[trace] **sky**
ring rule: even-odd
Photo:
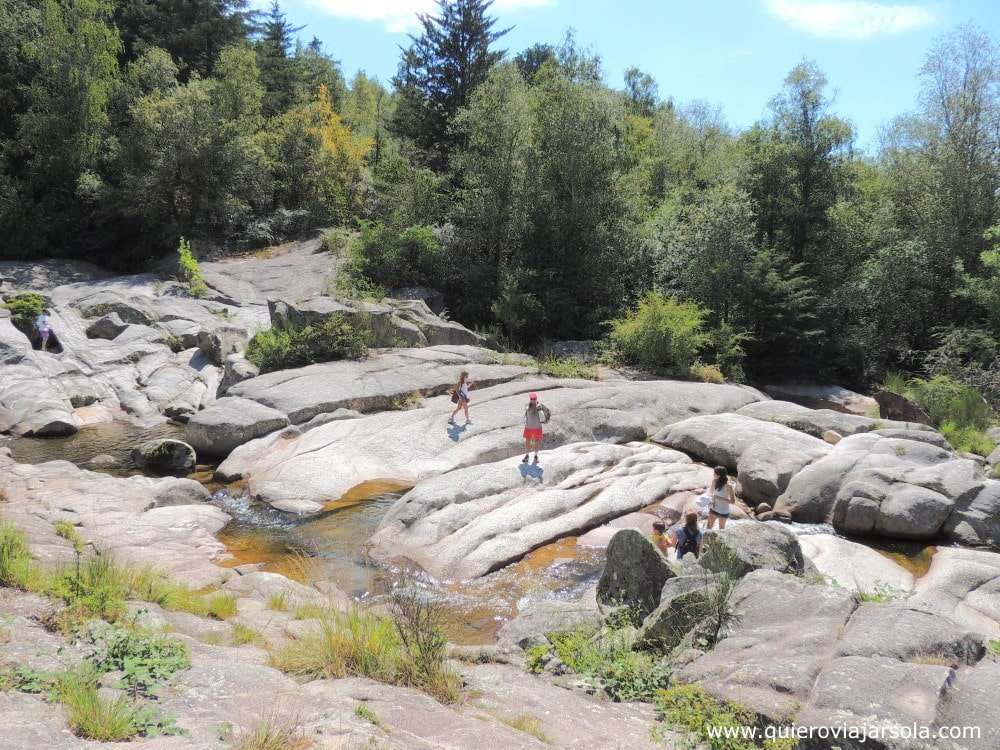
[[[789,70],[804,58],[814,60],[828,77],[836,113],[855,124],[858,147],[870,150],[877,147],[880,129],[893,118],[915,108],[919,85],[918,74],[926,53],[939,37],[970,21],[995,34],[1000,33],[1000,0],[909,0],[889,3],[876,0],[496,0],[491,10],[501,27],[514,27],[497,45],[513,54],[537,42],[557,43],[569,28],[575,31],[578,44],[601,55],[607,84],[621,88],[625,69],[635,65],[656,79],[661,97],[681,103],[699,99],[721,107],[729,123],[740,129],[765,116],[768,101],[776,94]],[[316,35],[350,78],[359,68],[387,83],[396,71],[400,45],[408,45],[407,33],[416,31],[416,13],[434,10],[434,0],[280,0],[290,22],[306,26],[299,34],[305,41]],[[269,5],[269,0],[255,0],[255,5]]]

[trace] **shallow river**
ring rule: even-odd
[[[212,466],[200,466],[192,477],[200,481],[212,492],[212,501],[232,516],[232,520],[218,535],[234,557],[225,566],[262,562],[265,570],[282,573],[298,580],[330,580],[361,601],[380,597],[402,579],[427,591],[442,607],[450,640],[457,643],[491,643],[502,623],[530,600],[549,597],[574,599],[598,579],[603,563],[603,549],[577,547],[575,538],[566,538],[534,551],[517,564],[474,582],[435,581],[422,572],[376,565],[367,558],[364,547],[386,512],[407,487],[374,481],[357,487],[344,497],[330,503],[321,514],[305,518],[286,514],[251,499],[239,484],[224,486],[212,482]],[[88,427],[65,439],[0,439],[0,446],[9,445],[17,462],[36,463],[59,459],[68,460],[82,466],[94,456],[107,453],[120,461],[106,472],[122,476],[141,472],[129,455],[134,446],[154,438],[181,437],[184,428],[169,423],[148,428],[116,423]],[[935,547],[917,543],[897,543],[860,540],[919,576],[927,572]],[[791,524],[796,534],[835,533],[831,526]]]

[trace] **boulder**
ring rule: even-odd
[[[229,355],[241,353],[246,349],[248,338],[246,330],[235,326],[224,326],[220,325],[210,330],[201,330],[198,334],[198,347],[214,365],[222,366]]]
[[[904,396],[890,391],[880,390],[873,395],[879,406],[880,413],[883,418],[930,425],[931,419],[924,410]]]
[[[500,646],[509,648],[514,647],[525,649],[545,642],[547,634],[577,629],[592,629],[596,631],[601,625],[602,619],[595,603],[586,600],[574,601],[564,601],[556,599],[544,599],[530,604],[515,617],[502,626],[497,636]]]
[[[649,539],[634,529],[625,529],[618,532],[608,546],[605,567],[598,583],[597,596],[598,604],[607,609],[622,607],[634,612],[635,616],[644,618],[657,608],[664,584],[676,575],[666,559]]]
[[[782,493],[793,476],[806,466],[828,454],[832,447],[819,439],[780,424],[760,420],[739,414],[711,414],[689,418],[666,427],[652,438],[657,442],[684,452],[708,463],[722,465],[737,473],[742,494],[751,503],[772,502]]]
[[[795,535],[781,524],[756,521],[738,521],[729,523],[724,530],[715,529],[705,532],[702,554],[698,562],[704,568],[710,571],[720,573],[724,572],[736,577],[742,577],[755,570],[765,569],[785,573],[800,575],[804,572],[804,560],[802,550]]]
[[[73,304],[85,318],[96,318],[116,313],[118,319],[127,324],[149,325],[156,320],[156,315],[150,310],[149,305],[151,299],[139,296],[126,296],[124,293],[109,289],[102,289],[74,300]]]
[[[759,392],[740,386],[667,381],[632,382],[614,381],[595,383],[590,381],[528,378],[474,391],[471,412],[474,424],[447,425],[453,406],[447,396],[425,399],[419,408],[379,413],[325,424],[292,437],[277,433],[240,446],[218,467],[217,476],[224,482],[244,477],[252,494],[276,506],[298,512],[314,512],[363,482],[387,478],[410,484],[451,470],[523,455],[523,418],[528,393],[535,390],[554,415],[545,428],[545,447],[580,442],[625,442],[646,439],[653,430],[692,413],[731,410],[760,397]],[[230,395],[246,395],[249,381],[230,389]],[[414,350],[411,354],[421,355],[427,350]]]
[[[825,432],[834,432],[843,436],[880,429],[930,429],[923,424],[910,422],[895,422],[872,417],[845,413],[827,409],[811,409],[792,402],[771,400],[754,403],[740,409],[737,413],[743,415],[766,421],[778,423],[821,439]]]
[[[916,582],[914,595],[906,603],[922,610],[936,613],[949,620],[978,633],[985,639],[1000,639],[1000,554],[991,552],[950,547],[939,548],[933,557],[929,571]]]
[[[160,439],[147,442],[133,449],[133,459],[140,463],[149,470],[160,475],[166,475],[185,476],[194,470],[196,463],[196,456],[195,449],[190,445],[181,441],[172,439]]]
[[[805,468],[793,478],[775,506],[775,511],[787,513],[793,520],[806,523],[831,522],[838,530],[855,535],[873,535],[906,539],[931,539],[941,536],[968,544],[1000,546],[1000,482],[985,479],[979,466],[974,462],[956,457],[952,452],[927,443],[870,433],[849,436],[836,445],[828,456]]]
[[[684,575],[668,580],[662,588],[658,607],[644,619],[636,642],[645,648],[652,648],[667,653],[675,649],[692,630],[706,625],[713,615],[713,605],[718,605],[721,593],[718,587],[733,585],[728,581],[723,581],[719,575]],[[716,608],[715,615],[720,614]]]
[[[9,312],[0,306],[0,365],[15,365],[20,363],[27,357],[31,347],[30,343],[23,333],[12,325]]]
[[[921,609],[908,602],[898,601],[886,604],[872,603],[862,604],[852,616],[838,644],[837,656],[888,656],[901,661],[935,658],[954,664],[975,665],[983,656],[985,651],[980,636],[939,614]]]
[[[208,408],[194,414],[185,425],[185,439],[199,452],[207,456],[225,456],[238,446],[253,439],[283,428],[290,424],[283,413],[252,400],[230,396],[218,399]]]
[[[486,342],[486,338],[453,321],[447,320],[433,313],[423,300],[389,300],[388,302],[393,311],[394,316],[415,326],[426,340],[429,346],[483,346]]]
[[[99,318],[91,323],[86,330],[86,335],[90,338],[113,340],[128,328],[130,324],[122,320],[120,316],[116,313],[112,312]]]
[[[114,456],[107,454],[100,454],[93,457],[86,462],[88,466],[97,469],[111,468],[119,466],[122,462]]]
[[[789,401],[814,409],[829,409],[838,412],[869,417],[879,407],[873,398],[855,392],[837,385],[830,385],[802,382],[787,382],[778,384],[764,386],[765,392],[774,399]]]
[[[243,354],[231,354],[225,358],[223,365],[223,375],[219,385],[219,395],[226,394],[232,386],[260,375],[259,368],[251,362],[247,360]]]
[[[73,413],[73,407],[56,381],[45,376],[33,360],[25,359],[23,363],[5,366],[0,381],[0,432],[11,432],[18,436],[35,437],[54,437],[71,435],[77,431],[78,425]]]
[[[1000,746],[1000,714],[995,710],[997,685],[1000,684],[1000,662],[983,662],[974,669],[966,669],[958,671],[949,687],[948,700],[943,701],[936,722],[942,726],[959,727],[977,727],[980,736],[962,741],[964,748],[971,750],[993,750]]]
[[[541,468],[521,463],[521,456],[453,471],[423,481],[399,499],[385,516],[370,542],[372,556],[386,560],[402,557],[412,560],[437,578],[461,579],[483,576],[517,560],[538,547],[567,536],[576,535],[637,510],[676,489],[701,485],[708,480],[708,472],[680,453],[649,444],[576,443],[541,453]]]
[[[418,300],[423,301],[432,312],[439,315],[445,310],[445,297],[443,293],[437,290],[425,287],[414,286],[416,287],[404,287],[391,290],[389,295],[392,300]]]
[[[808,534],[797,537],[806,560],[814,565],[818,571],[841,587],[851,591],[872,592],[888,589],[903,595],[909,594],[914,586],[914,578],[911,573],[887,557],[868,547],[832,534]]]
[[[995,467],[1000,465],[1000,440],[997,439],[998,447],[993,450],[987,458],[987,463],[991,466]]]

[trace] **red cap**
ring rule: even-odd
[[[538,398],[537,393],[533,392],[529,394],[529,400],[535,401]]]

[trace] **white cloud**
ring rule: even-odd
[[[930,25],[935,19],[931,11],[922,6],[846,0],[765,0],[766,9],[776,18],[796,28],[821,36],[852,40],[862,40],[881,35],[895,34]]]
[[[313,4],[340,18],[383,23],[389,31],[400,32],[414,29],[417,24],[416,13],[433,13],[437,7],[435,0],[310,0]],[[556,0],[495,0],[492,11],[512,11],[551,4]]]

